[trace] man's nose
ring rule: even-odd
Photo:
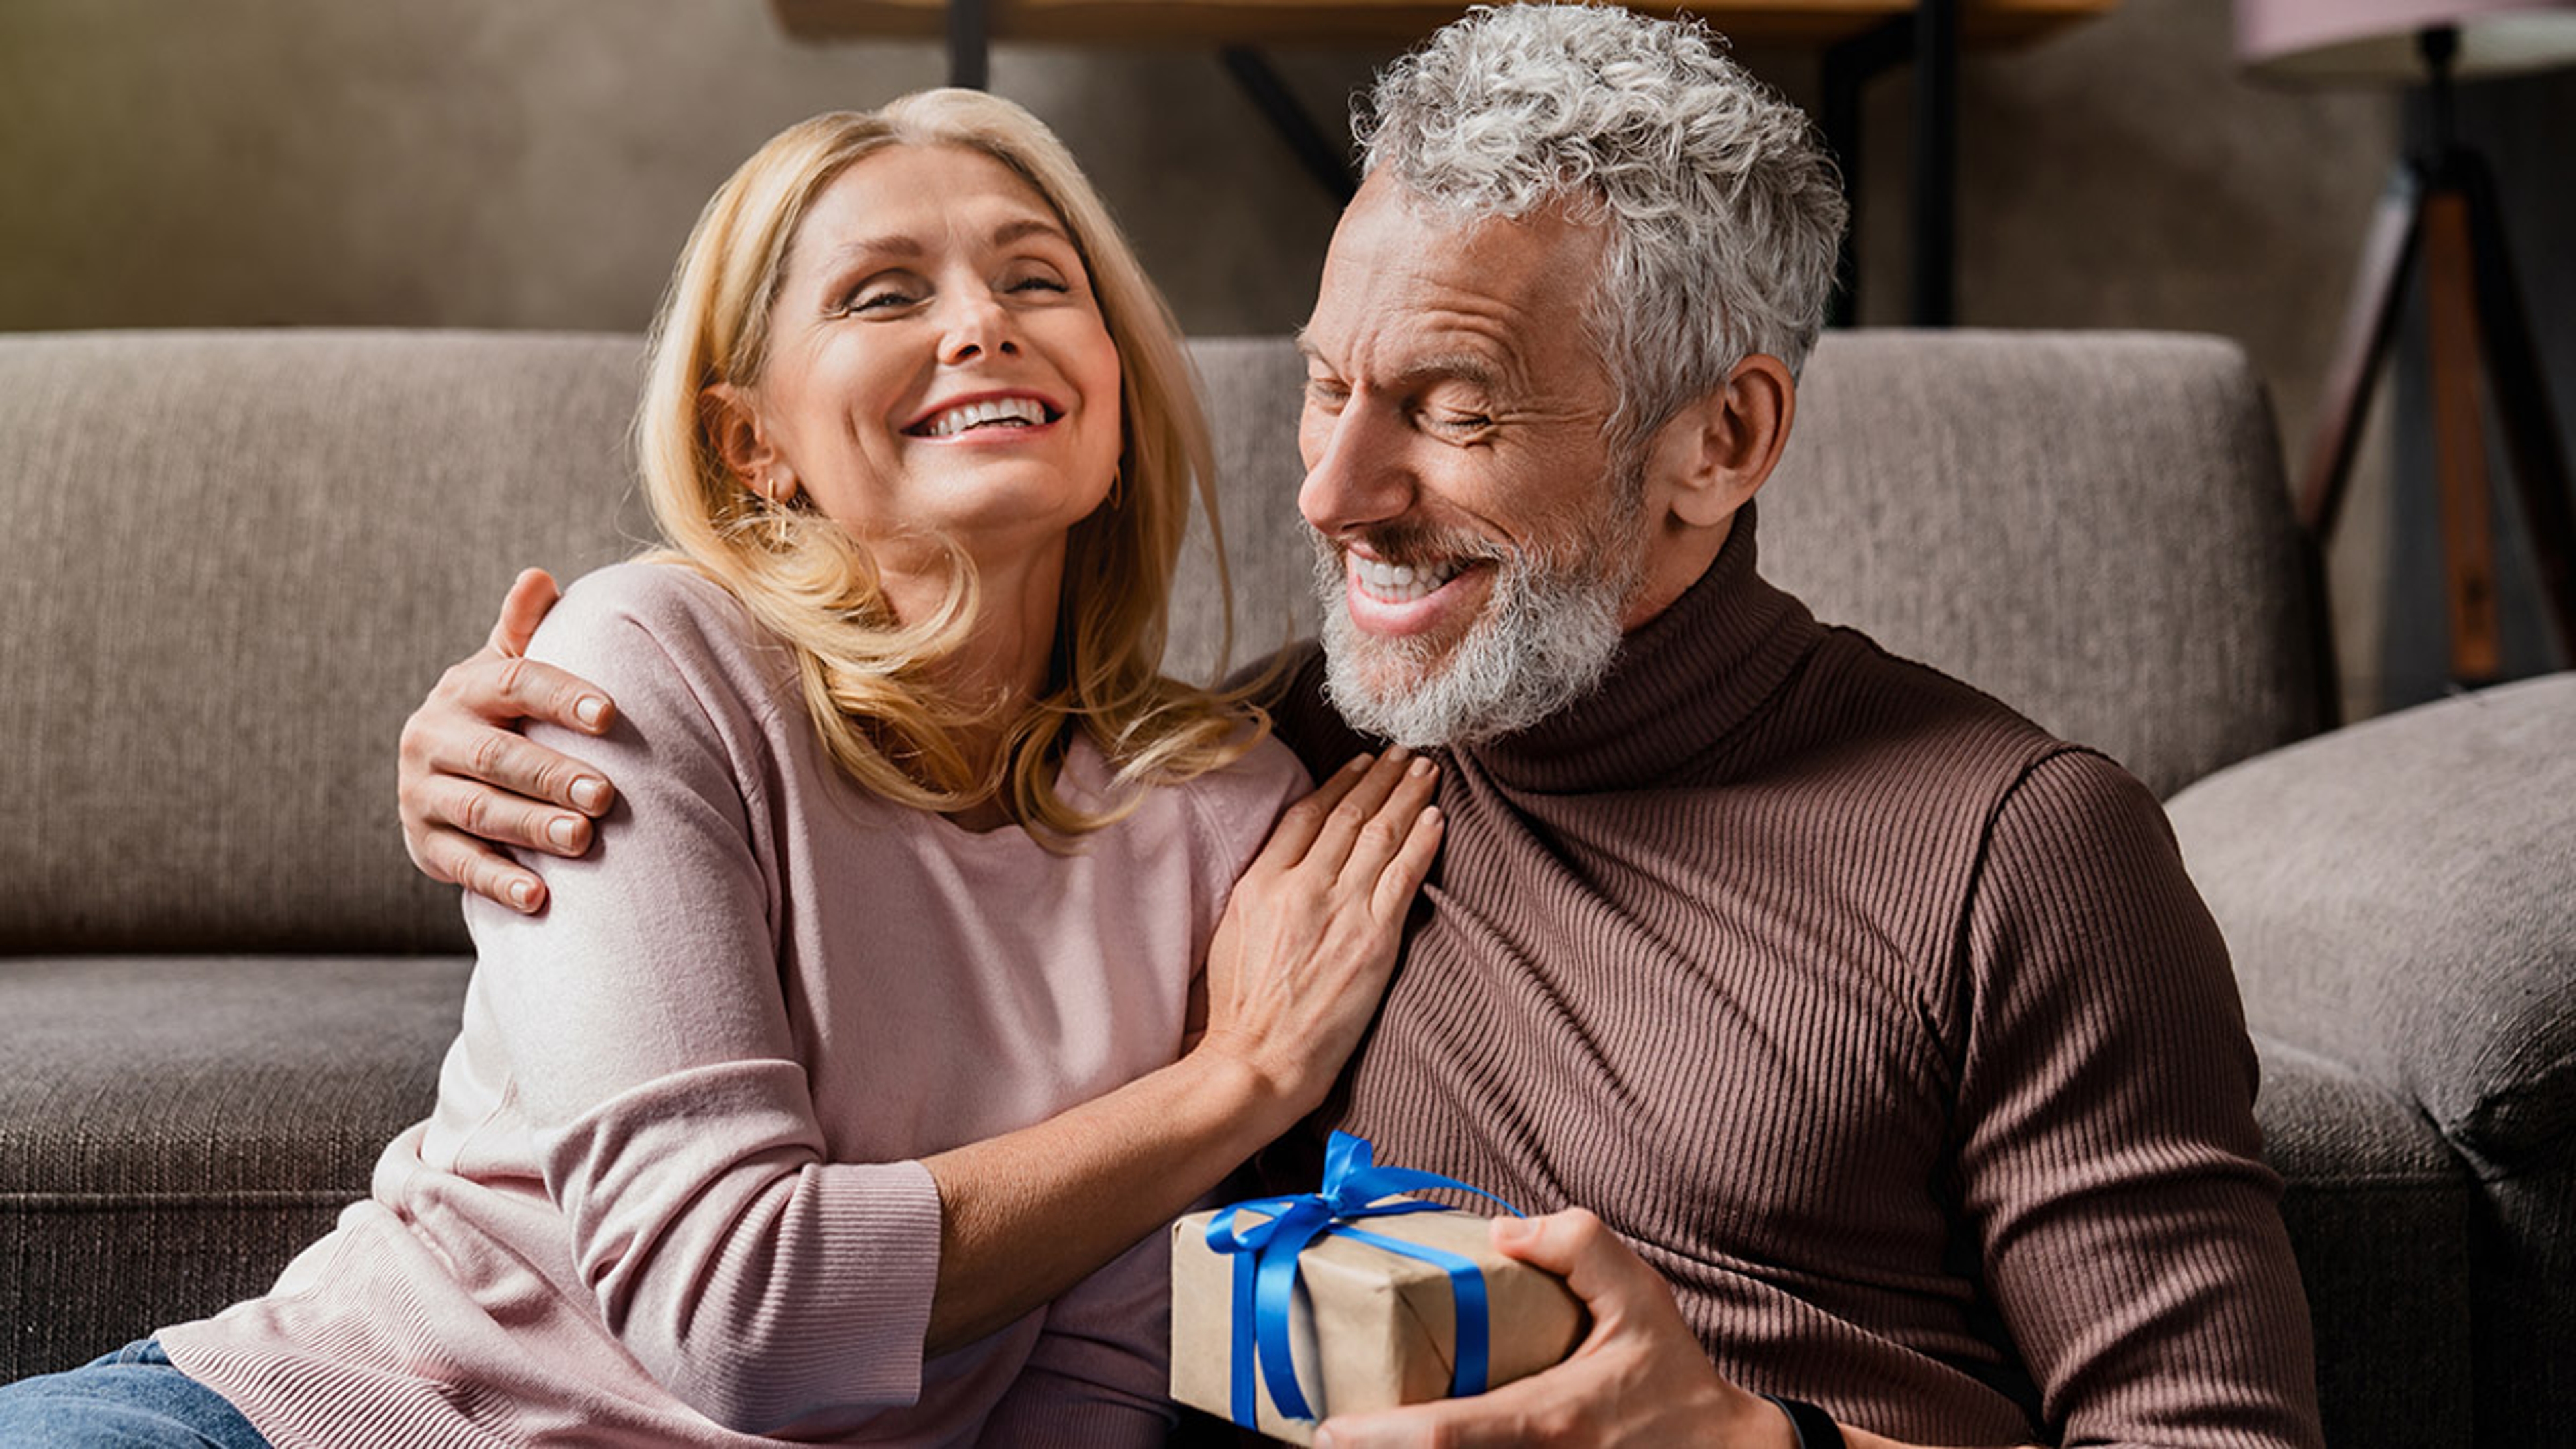
[[[1415,492],[1403,458],[1401,430],[1381,415],[1385,410],[1361,399],[1351,399],[1337,414],[1311,414],[1307,421],[1308,470],[1299,493],[1300,512],[1319,533],[1333,536],[1393,519],[1411,508]]]
[[[1015,355],[1020,349],[1015,320],[1000,298],[987,289],[950,289],[941,298],[941,362],[954,365],[992,354]]]

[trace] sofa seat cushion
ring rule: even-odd
[[[2182,791],[2168,805],[2191,872],[2228,939],[2252,1028],[2350,1065],[2425,1111],[2449,1139],[2499,1173],[2556,1155],[2576,1132],[2576,672],[2507,685],[2366,722],[2236,765]]]
[[[197,1316],[264,1289],[294,1251],[326,1231],[342,1206],[366,1192],[372,1164],[386,1142],[433,1106],[439,1064],[457,1031],[469,959],[454,957],[210,956],[0,957],[0,1019],[10,1022],[10,1050],[0,1057],[0,1323],[9,1326],[0,1379],[73,1365],[166,1322]]]

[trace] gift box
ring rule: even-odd
[[[1322,1193],[1266,1199],[1184,1217],[1173,1227],[1171,1388],[1174,1399],[1297,1444],[1309,1444],[1320,1419],[1479,1392],[1555,1365],[1571,1352],[1585,1329],[1585,1311],[1561,1279],[1493,1249],[1488,1218],[1397,1195],[1427,1186],[1466,1186],[1427,1174],[1371,1166],[1365,1141],[1335,1134]]]

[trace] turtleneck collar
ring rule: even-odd
[[[1755,512],[1750,502],[1737,512],[1721,552],[1699,579],[1668,608],[1627,635],[1607,677],[1594,693],[1526,730],[1459,752],[1506,787],[1550,793],[1641,788],[1668,779],[1705,753],[1774,692],[1823,632],[1803,603],[1760,578],[1756,571]]]

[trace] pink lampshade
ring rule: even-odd
[[[2245,64],[2269,77],[2324,80],[2421,78],[2426,72],[2417,47],[2417,34],[2430,27],[2455,26],[2461,38],[2453,73],[2463,77],[2503,74],[2576,64],[2576,0],[2235,0],[2237,54]]]

